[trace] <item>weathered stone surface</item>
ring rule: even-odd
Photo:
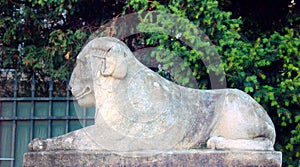
[[[91,151],[74,151],[71,150],[67,151],[53,151],[31,152],[24,155],[23,167],[31,167],[36,166],[43,167],[47,166],[52,167],[56,166],[73,167],[84,167],[107,166],[123,166],[130,167],[141,166],[145,167],[150,166],[181,166],[192,167],[196,166],[207,167],[217,166],[222,167],[234,167],[232,166],[241,167],[245,166],[258,167],[277,167],[281,166],[281,153],[272,151],[227,151],[205,150],[173,150],[160,152],[159,154],[154,154],[155,152],[148,151],[134,152],[124,152],[121,154],[111,152]]]
[[[210,90],[200,90],[183,87],[168,81],[152,71],[139,62],[124,43],[114,38],[105,37],[94,39],[86,45],[77,58],[77,65],[72,74],[70,85],[73,94],[81,106],[96,106],[95,125],[52,139],[35,139],[29,145],[30,150],[101,150],[124,151],[157,150],[200,148],[202,144],[207,144],[208,148],[232,150],[273,150],[275,138],[275,131],[273,123],[265,111],[257,102],[244,92],[232,89]]]
[[[244,92],[235,89],[201,90],[186,88],[168,81],[152,71],[139,62],[125,44],[114,38],[97,38],[88,43],[77,57],[77,65],[72,74],[70,84],[72,92],[81,106],[96,106],[95,125],[90,126],[58,137],[47,139],[34,139],[29,145],[31,152],[24,154],[24,166],[281,166],[281,153],[273,151],[273,147],[275,140],[275,131],[273,123],[265,111],[257,102]],[[205,145],[211,150],[194,148],[200,148]]]

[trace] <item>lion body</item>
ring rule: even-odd
[[[262,150],[273,150],[275,139],[275,132],[273,123],[263,108],[247,94],[241,91],[233,89],[207,90],[198,90],[180,86],[163,78],[146,67],[137,60],[125,44],[114,38],[97,38],[88,43],[77,58],[79,64],[74,70],[71,79],[72,92],[82,106],[96,105],[95,125],[56,138],[44,140],[43,144],[48,143],[47,149],[51,150],[51,144],[71,138],[68,148],[77,149],[100,149],[119,151],[150,150],[183,149],[199,148],[206,144],[208,148],[219,149]],[[31,150],[38,150],[37,141],[31,145]]]

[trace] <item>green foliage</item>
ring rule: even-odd
[[[264,107],[272,118],[277,130],[277,138],[275,148],[283,152],[283,164],[295,166],[299,163],[300,143],[299,119],[300,111],[299,107],[300,105],[300,81],[299,74],[300,62],[299,51],[300,47],[299,32],[288,28],[283,32],[274,32],[272,35],[259,37],[253,44],[249,43],[241,43],[240,45],[236,45],[234,50],[225,50],[223,54],[227,61],[224,66],[228,75],[227,80],[230,87],[235,87],[245,91],[249,94]]]
[[[28,71],[34,70],[41,71],[47,74],[52,74],[58,78],[62,78],[66,77],[69,66],[74,62],[75,56],[86,39],[86,35],[83,29],[75,30],[66,28],[68,19],[74,12],[74,8],[71,7],[77,2],[75,1],[64,1],[52,0],[48,1],[36,0],[31,0],[27,2],[21,3],[10,1],[1,0],[0,4],[2,11],[0,21],[0,25],[1,29],[0,40],[3,45],[1,54],[2,68],[13,68]]]
[[[117,1],[113,2],[94,1],[62,0],[51,0],[47,1],[43,0],[13,1],[0,0],[0,6],[1,10],[0,17],[0,51],[1,57],[0,62],[1,68],[9,69],[13,68],[23,72],[37,71],[44,75],[51,75],[58,79],[63,79],[67,77],[70,70],[72,70],[75,58],[78,53],[90,34],[94,32],[97,27],[107,19],[120,12],[119,6],[124,6]],[[115,11],[111,12],[110,6],[115,6]]]
[[[37,82],[35,87],[36,95],[43,96],[48,96],[48,86],[49,78],[52,76],[55,83],[54,88],[53,95],[58,95],[65,94],[66,80],[69,76],[74,66],[76,56],[90,35],[101,26],[105,21],[122,12],[123,3],[118,0],[113,2],[109,1],[77,0],[32,0],[26,1],[4,0],[0,0],[0,6],[1,10],[0,17],[0,69],[1,76],[5,76],[8,70],[1,69],[16,69],[19,73],[19,91],[18,96],[30,96],[30,77],[34,73]],[[10,78],[2,77],[0,82],[1,96],[10,96],[14,93]],[[27,79],[22,79],[21,75],[27,77]],[[113,6],[114,11],[110,11]]]
[[[130,0],[127,7],[136,11],[149,11],[153,10],[170,13],[179,17],[175,21],[169,17],[163,17],[164,14],[157,16],[160,20],[158,24],[146,17],[142,18],[140,28],[149,32],[145,37],[146,44],[160,48],[165,49],[178,55],[185,60],[185,65],[190,67],[199,84],[198,87],[203,89],[210,88],[208,74],[209,68],[204,66],[204,55],[209,57],[211,52],[199,51],[192,48],[186,43],[181,41],[193,41],[197,35],[204,35],[200,33],[195,33],[192,25],[181,18],[188,18],[191,22],[202,30],[211,40],[209,46],[215,45],[215,47],[223,61],[222,65],[226,74],[227,86],[233,88],[237,88],[244,91],[249,94],[267,110],[273,121],[276,127],[277,135],[275,149],[283,152],[283,166],[298,166],[300,153],[300,74],[299,70],[300,66],[300,45],[299,30],[294,27],[289,28],[276,32],[269,32],[261,35],[253,41],[248,40],[243,32],[248,30],[241,30],[242,24],[241,18],[235,19],[231,18],[231,13],[219,10],[217,0],[205,0],[201,1],[191,0],[164,1],[160,3],[156,1],[138,0]],[[155,54],[157,59],[163,62],[167,62],[168,60],[159,58],[159,53]],[[199,45],[202,45],[207,41],[202,38]],[[182,33],[180,38],[175,37],[178,33]],[[173,33],[166,31],[172,29]],[[189,30],[182,28],[187,26]]]

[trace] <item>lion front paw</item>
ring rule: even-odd
[[[28,145],[29,150],[32,151],[39,151],[46,150],[47,144],[46,145],[46,140],[44,139],[38,138],[36,138],[32,140]]]
[[[224,142],[225,138],[221,137],[214,137],[210,138],[207,142],[207,148],[212,149],[225,149],[222,147],[220,147],[220,144]]]

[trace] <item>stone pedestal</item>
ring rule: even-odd
[[[227,151],[205,150],[172,150],[161,152],[142,151],[140,152],[121,152],[123,153],[96,151],[80,151],[73,150],[69,151],[52,151],[30,152],[24,154],[23,166],[26,167],[37,166],[42,167],[47,166],[52,167],[56,166],[73,167],[116,166],[127,166],[125,167],[142,166],[182,166],[192,167],[195,166],[207,167],[216,166],[222,167],[241,166],[253,166],[270,167],[281,166],[282,160],[282,156],[281,152],[271,151]]]

